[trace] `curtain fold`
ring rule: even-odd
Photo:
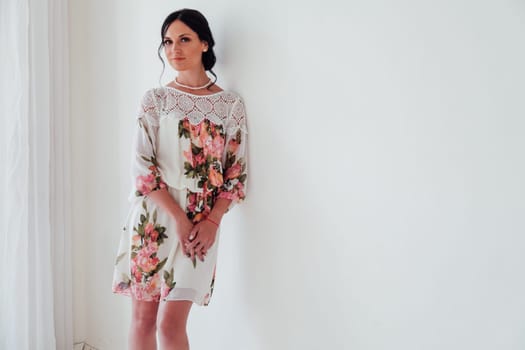
[[[0,66],[0,102],[2,127],[0,131],[0,186],[1,190],[0,205],[1,240],[0,259],[3,275],[0,279],[0,349],[72,349],[72,298],[69,178],[70,156],[68,152],[69,146],[67,4],[66,0],[31,1],[1,0],[0,5],[0,35],[2,46]]]
[[[52,109],[50,125],[51,145],[51,173],[50,190],[51,196],[51,231],[53,235],[52,255],[54,295],[54,320],[57,349],[73,349],[73,306],[72,253],[71,219],[72,215],[70,162],[71,158],[70,150],[69,77],[69,39],[68,4],[67,0],[54,0],[49,2],[50,74],[52,78],[50,82],[50,98]]]

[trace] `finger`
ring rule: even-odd
[[[190,242],[191,242],[197,237],[199,229],[198,226],[194,226],[190,232],[188,236],[189,243]]]
[[[191,242],[186,244],[188,250],[192,250],[194,247],[196,243],[196,240],[194,240]]]
[[[195,250],[196,251],[200,251],[204,247],[203,242],[199,240],[200,241],[194,241],[192,244],[191,249]]]
[[[196,256],[202,261],[204,261],[204,256],[203,252],[205,252],[207,251],[206,247],[207,245],[205,241],[197,240],[199,241],[196,241],[192,242],[191,247],[190,249],[194,252],[194,256]]]
[[[204,255],[202,250],[200,249],[198,250],[197,251],[198,256],[201,261],[204,261]]]

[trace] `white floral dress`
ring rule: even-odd
[[[206,218],[218,197],[232,200],[231,207],[245,199],[247,171],[246,166],[246,139],[247,133],[245,111],[242,99],[233,92],[225,91],[203,96],[187,93],[171,87],[161,87],[148,90],[143,97],[137,120],[137,132],[134,144],[132,174],[135,184],[130,196],[131,208],[122,233],[115,265],[112,289],[114,293],[132,296],[138,300],[149,301],[189,300],[199,305],[208,305],[213,291],[217,258],[217,249],[220,233],[219,229],[214,244],[207,252],[204,262],[186,257],[179,244],[174,219],[148,197],[148,193],[166,187],[192,222],[197,223]]]

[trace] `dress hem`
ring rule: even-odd
[[[139,299],[134,296],[129,290],[113,290],[112,293],[116,295],[126,296],[131,298],[135,298],[136,300],[150,302],[160,302],[181,301],[190,301],[194,304],[198,305],[199,306],[209,306],[209,302],[205,303],[204,301],[200,302],[198,302],[194,299],[188,298],[172,298],[168,299],[164,298],[159,298],[159,300],[148,298]]]

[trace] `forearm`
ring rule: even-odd
[[[228,199],[222,198],[218,198],[215,202],[215,203],[208,217],[212,220],[217,223],[220,223],[221,219],[228,209],[232,201]]]
[[[169,213],[175,220],[179,222],[183,220],[187,219],[186,213],[174,199],[166,189],[161,189],[150,192],[148,195],[155,203],[165,211]],[[218,198],[215,203],[208,217],[215,222],[220,223],[224,214],[226,213],[232,201],[228,199],[222,198]]]
[[[188,219],[185,212],[175,200],[165,187],[162,189],[156,190],[149,193],[148,196],[160,207],[166,212],[170,214],[177,222]]]

